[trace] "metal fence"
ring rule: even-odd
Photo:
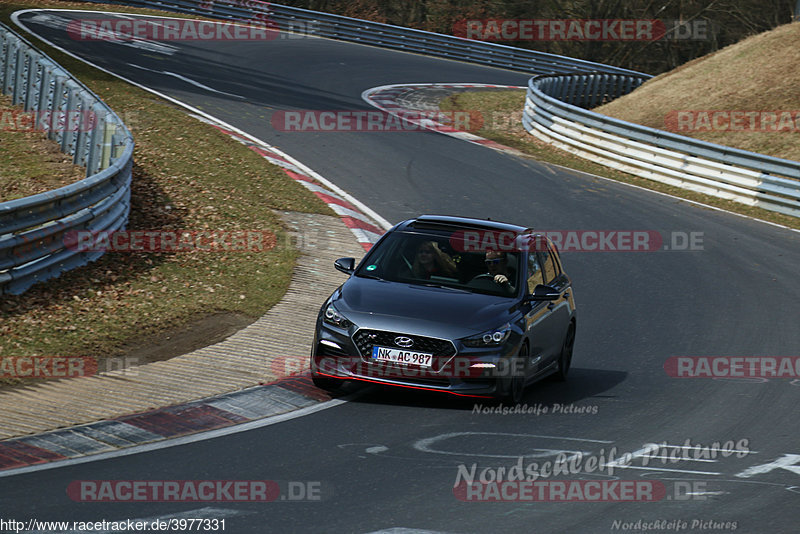
[[[530,81],[522,122],[529,132],[556,145],[596,161],[642,177],[800,217],[800,163],[716,145],[610,118],[587,110],[632,91],[650,76],[625,69],[492,43],[487,43],[252,0],[129,0],[115,3],[227,20],[246,21],[288,31],[538,74]],[[0,292],[20,293],[37,281],[47,279],[99,257],[102,252],[79,252],[64,246],[64,235],[71,230],[112,230],[124,227],[128,216],[133,142],[122,122],[99,99],[62,69],[8,29],[2,29],[2,90],[30,110],[91,110],[101,119],[94,128],[54,129],[48,132],[77,163],[87,166],[87,179],[54,191],[0,204]]]
[[[800,216],[798,163],[704,142],[610,118],[582,109],[595,107],[633,90],[651,76],[625,69],[544,53],[312,11],[254,0],[131,0],[117,2],[125,5],[147,7],[227,20],[247,21],[290,31],[526,72],[541,75],[530,81],[522,122],[529,132],[560,147],[609,166],[643,177],[687,189],[795,216]]]
[[[794,216],[800,216],[800,162],[782,159],[715,144],[623,121],[587,110],[626,94],[646,81],[646,77],[610,75],[535,76],[529,83],[523,119],[526,130],[544,140],[579,155],[632,174],[686,189]]]
[[[445,58],[536,74],[547,74],[589,72],[598,72],[624,74],[639,74],[626,69],[535,51],[380,23],[254,0],[125,0],[118,1],[89,0],[93,2],[107,4],[112,3],[177,12],[212,18],[261,24],[284,31],[310,35]]]
[[[82,251],[70,240],[71,232],[124,229],[129,215],[133,141],[130,133],[119,118],[93,93],[52,60],[6,26],[0,23],[0,89],[29,114],[28,127],[45,132],[48,138],[58,143],[64,153],[72,156],[73,163],[86,167],[86,177],[78,182],[47,192],[0,203],[0,294],[21,294],[34,283],[56,277],[62,273],[97,259],[103,252]]]

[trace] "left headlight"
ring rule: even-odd
[[[325,309],[323,316],[324,322],[333,326],[344,329],[349,328],[353,323],[350,321],[339,312],[333,304],[329,304]]]
[[[508,323],[499,328],[488,331],[478,335],[462,339],[463,344],[470,347],[485,347],[498,346],[504,343],[510,335],[511,331],[511,325]]]

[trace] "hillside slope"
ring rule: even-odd
[[[632,93],[594,110],[616,118],[656,128],[672,131],[708,141],[794,160],[800,160],[800,68],[800,22],[781,26],[771,31],[756,35],[652,79]]]

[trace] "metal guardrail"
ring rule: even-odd
[[[800,163],[735,149],[629,123],[594,113],[582,108],[592,108],[632,91],[651,76],[625,69],[544,53],[471,40],[252,0],[132,0],[119,3],[224,19],[268,24],[284,31],[296,30],[308,34],[540,74],[530,81],[522,122],[529,132],[560,147],[613,167],[642,177],[795,216],[800,214]]]
[[[52,60],[6,26],[0,23],[0,90],[31,115],[37,128],[45,132],[48,138],[57,142],[64,153],[72,156],[73,163],[86,167],[86,177],[78,182],[47,192],[0,203],[0,294],[21,294],[35,283],[59,276],[64,272],[86,264],[102,255],[102,251],[82,252],[67,239],[68,232],[84,230],[95,231],[123,229],[127,222],[130,206],[130,191],[133,145],[132,136],[120,119],[93,93]]]
[[[234,21],[243,21],[270,26],[281,30],[393,49],[536,74],[547,74],[589,72],[625,74],[640,74],[633,71],[612,66],[535,51],[380,23],[254,0],[130,0],[124,1],[88,0],[97,3],[111,3],[163,10]]]
[[[588,109],[627,94],[647,80],[646,76],[583,75],[541,76],[530,79],[523,117],[523,125],[530,133],[556,146],[620,170],[649,179],[793,216],[800,217],[800,162],[782,159],[711,143],[627,122],[593,112]]]
[[[434,56],[537,74],[530,82],[523,117],[523,124],[529,132],[560,147],[604,164],[642,177],[795,216],[800,216],[799,195],[800,163],[718,145],[614,119],[586,110],[628,93],[643,83],[650,75],[611,66],[492,43],[483,42],[253,0],[130,0],[116,2],[124,5],[146,7],[213,18],[262,24],[278,29]]]

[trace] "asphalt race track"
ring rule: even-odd
[[[662,521],[700,532],[741,532],[788,532],[796,530],[800,503],[800,447],[797,406],[800,380],[682,379],[669,377],[663,366],[671,356],[800,356],[800,233],[635,188],[497,152],[432,132],[281,132],[271,127],[271,113],[282,110],[370,110],[359,95],[371,87],[396,83],[481,83],[526,85],[525,74],[320,39],[301,38],[254,42],[172,42],[165,48],[72,40],[62,28],[29,20],[37,14],[27,13],[19,19],[48,40],[99,66],[196,107],[286,151],[359,199],[392,223],[423,213],[487,217],[548,230],[646,230],[659,232],[669,248],[673,233],[702,232],[701,249],[645,252],[563,252],[564,266],[573,279],[578,308],[578,334],[570,380],[565,384],[542,382],[526,391],[527,411],[546,408],[548,413],[486,414],[470,400],[375,388],[339,406],[255,430],[161,450],[3,478],[0,507],[18,517],[72,521],[207,517],[224,519],[230,532],[609,532],[639,521]],[[687,440],[693,447],[735,442],[738,454],[676,460],[637,457],[612,473],[574,473],[566,479],[656,481],[666,492],[658,502],[461,502],[453,491],[460,465],[495,468],[553,460],[558,453],[591,455],[640,451],[647,442],[683,446]],[[66,494],[69,483],[80,480],[273,480],[285,485],[282,497],[271,503],[75,502]],[[59,17],[98,17],[63,11]]]

